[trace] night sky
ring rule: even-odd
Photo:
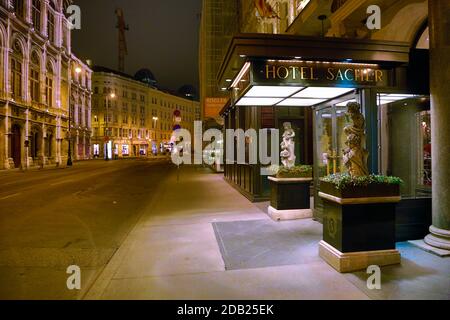
[[[198,88],[198,44],[201,8],[201,0],[74,0],[75,4],[79,5],[82,13],[81,30],[73,30],[72,35],[72,50],[81,60],[91,59],[95,65],[99,65],[118,70],[118,32],[116,25],[115,7],[121,7],[124,11],[125,18],[130,30],[126,32],[128,51],[125,62],[125,72],[132,75],[140,68],[148,68],[153,72],[160,86],[166,88],[175,90],[185,84],[191,84]]]

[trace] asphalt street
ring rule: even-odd
[[[76,163],[72,168],[0,172],[0,299],[74,299],[81,298],[134,226],[145,208],[155,201],[154,195],[162,180],[175,170],[173,165],[164,160],[140,160],[106,161],[99,160]],[[70,265],[80,266],[83,290],[69,290],[65,282],[69,276],[66,272]]]

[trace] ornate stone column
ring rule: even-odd
[[[450,250],[450,142],[450,93],[449,89],[450,77],[450,36],[449,32],[450,28],[450,2],[439,0],[429,0],[430,54],[430,73],[432,140],[432,172],[433,176],[432,189],[432,200],[433,224],[430,228],[430,234],[425,238],[425,242],[433,247]]]

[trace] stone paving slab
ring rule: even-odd
[[[225,264],[226,270],[233,270],[257,268],[277,266],[303,264],[320,260],[317,249],[317,245],[321,239],[322,229],[320,224],[309,219],[293,221],[276,222],[266,219],[264,220],[221,222],[213,223],[215,233]]]

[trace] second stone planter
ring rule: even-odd
[[[312,211],[310,207],[310,186],[313,178],[284,178],[268,177],[271,185],[271,192],[270,205],[268,209],[268,213],[271,218],[276,221],[308,218],[312,218]]]

